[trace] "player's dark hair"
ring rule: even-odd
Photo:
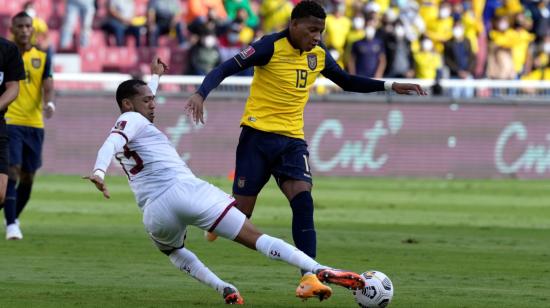
[[[16,19],[21,18],[30,18],[32,21],[32,17],[29,14],[24,11],[22,11],[13,16],[11,20],[12,24],[13,25]]]
[[[138,87],[143,85],[147,85],[144,81],[137,79],[131,79],[123,82],[119,85],[116,91],[116,100],[120,109],[122,106],[122,101],[127,98],[130,98],[135,95],[138,94]]]
[[[312,16],[323,20],[326,18],[326,14],[322,6],[318,2],[309,0],[305,0],[298,3],[293,9],[291,15],[291,20],[302,18],[306,18]]]

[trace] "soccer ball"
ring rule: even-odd
[[[361,275],[365,282],[365,286],[363,289],[352,291],[355,299],[359,306],[365,308],[386,307],[390,302],[393,296],[394,289],[391,280],[382,272],[372,270],[365,272]]]

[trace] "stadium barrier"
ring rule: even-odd
[[[333,93],[325,96],[315,95],[306,107],[304,128],[310,151],[309,165],[314,175],[464,178],[550,178],[550,106],[542,100],[520,100],[513,98],[493,98],[462,100],[447,98],[383,95],[346,95]],[[206,125],[195,125],[184,114],[186,94],[161,92],[157,98],[156,125],[167,135],[183,158],[199,176],[206,175],[224,176],[233,172],[235,150],[240,132],[239,123],[247,92],[236,88],[248,89],[249,78],[228,79],[225,86],[213,92],[206,104]],[[85,175],[93,166],[97,152],[119,114],[112,89],[108,92],[68,91],[59,93],[57,115],[46,123],[43,172]],[[178,84],[177,77],[165,76],[162,83],[174,83],[185,91],[202,81],[202,77],[188,77],[185,84]],[[128,76],[104,76],[98,80],[113,88]],[[111,166],[115,173],[124,174],[115,161]]]

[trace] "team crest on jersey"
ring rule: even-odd
[[[114,128],[117,130],[124,130],[125,127],[127,123],[127,121],[118,121],[115,126]]]
[[[238,53],[243,60],[248,58],[255,53],[255,49],[251,46],[249,46]]]
[[[307,57],[308,66],[311,70],[315,70],[315,69],[317,66],[317,58],[316,54],[308,54]]]
[[[41,64],[41,59],[37,58],[33,58],[32,60],[31,58],[31,63],[33,67],[37,69],[40,68]]]

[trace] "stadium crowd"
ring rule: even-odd
[[[480,78],[507,80],[520,79],[543,80],[550,79],[548,56],[550,52],[550,0],[320,0],[328,12],[324,41],[331,54],[343,68],[352,73],[373,78],[418,78],[435,80],[439,78],[463,79]],[[147,47],[167,47],[170,53],[183,55],[181,68],[170,73],[175,74],[204,75],[221,62],[231,57],[248,44],[264,35],[284,29],[287,25],[292,8],[299,0],[88,0],[66,0],[60,25],[49,32],[58,31],[57,42],[48,39],[48,23],[41,19],[41,12],[34,8],[35,1],[24,2],[21,8],[35,18],[36,44],[44,49],[63,53],[94,49],[98,43],[112,48]],[[91,40],[94,34],[101,34],[101,39]],[[253,71],[245,71],[243,75],[251,75]],[[472,95],[465,90],[464,96]]]

